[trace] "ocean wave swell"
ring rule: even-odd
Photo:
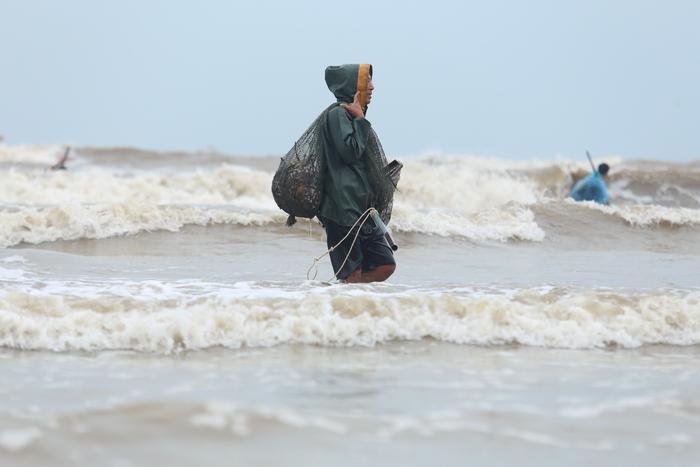
[[[584,163],[541,161],[518,162],[474,157],[428,156],[406,160],[402,178],[394,202],[394,212],[390,226],[394,231],[464,238],[477,243],[517,241],[542,242],[547,236],[540,214],[546,212],[548,228],[592,220],[605,223],[599,228],[609,228],[621,220],[628,225],[647,229],[700,225],[700,190],[700,168],[692,164],[668,164],[617,161],[611,176],[612,206],[599,206],[588,203],[573,203],[564,199],[574,179],[587,171]],[[0,246],[84,238],[97,239],[161,229],[175,231],[186,225],[230,224],[255,225],[274,223],[281,224],[286,216],[275,205],[270,192],[272,174],[269,170],[225,163],[184,169],[176,164],[183,156],[154,154],[147,170],[105,165],[92,165],[89,161],[65,171],[54,172],[23,166],[11,166],[0,171]],[[3,158],[33,160],[52,148],[30,147],[3,151]],[[657,177],[646,176],[653,172]]]
[[[0,247],[14,246],[23,243],[35,244],[60,240],[101,239],[157,230],[178,231],[186,225],[234,224],[239,225],[263,225],[273,223],[282,223],[286,217],[279,211],[254,212],[229,209],[186,206],[169,206],[134,203],[103,205],[68,205],[61,207],[27,208],[4,210],[0,211]]]
[[[395,286],[342,286],[320,287],[309,284],[294,286],[242,283],[233,286],[199,287],[150,282],[92,286],[50,284],[39,290],[26,286],[5,287],[0,293],[0,346],[17,349],[37,349],[57,351],[127,349],[150,352],[172,352],[221,346],[230,348],[272,346],[282,344],[308,344],[326,346],[369,346],[392,341],[430,339],[460,344],[487,345],[517,344],[559,348],[636,347],[648,344],[692,345],[700,343],[700,292],[691,290],[638,293],[542,288],[504,291],[457,288],[412,289]]]

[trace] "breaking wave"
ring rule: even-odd
[[[79,171],[68,171],[48,172],[37,170],[23,170],[11,169],[2,174],[2,183],[0,187],[0,202],[7,204],[32,205],[104,204],[117,204],[133,203],[146,204],[234,205],[251,209],[277,209],[270,193],[271,174],[244,167],[225,164],[212,170],[197,170],[185,173],[131,172],[115,172],[102,169],[90,169]]]
[[[65,146],[59,145],[7,145],[0,143],[0,163],[10,163],[30,165],[41,165],[45,167],[53,164]]]
[[[78,150],[76,166],[66,171],[51,172],[24,164],[6,166],[0,173],[0,246],[84,238],[104,238],[161,229],[178,231],[183,225],[234,224],[247,225],[282,224],[286,216],[275,205],[270,192],[274,158],[263,158],[247,166],[225,163],[226,156],[179,153],[151,153],[147,151],[114,148],[107,150],[85,149],[82,156]],[[539,161],[517,162],[476,157],[427,156],[407,160],[395,200],[391,228],[399,232],[458,237],[479,243],[517,241],[540,242],[547,238],[548,230],[559,225],[583,222],[592,215],[603,222],[646,228],[693,226],[700,224],[700,165],[636,161],[626,162],[613,157],[610,181],[611,207],[564,200],[574,180],[586,173],[586,164],[567,161]],[[5,146],[0,149],[0,162],[51,163],[60,146]],[[148,159],[147,166],[123,164],[105,165],[98,161],[140,160]],[[549,218],[547,230],[540,217],[544,211]],[[182,166],[184,158],[191,165]]]
[[[460,344],[489,345],[517,344],[559,348],[636,347],[648,344],[694,345],[700,343],[700,292],[677,290],[637,293],[549,288],[501,290],[461,288],[411,289],[398,286],[344,286],[320,287],[312,283],[295,286],[271,283],[207,284],[171,284],[150,282],[113,284],[49,283],[39,290],[29,285],[6,287],[0,292],[0,346],[16,349],[40,349],[53,351],[127,349],[151,352],[168,352],[203,349],[218,346],[233,348],[271,346],[282,344],[311,344],[325,346],[369,346],[392,341],[429,339]]]
[[[62,207],[28,208],[18,210],[0,211],[0,247],[6,247],[24,243],[34,244],[60,240],[101,239],[157,230],[177,231],[186,225],[236,224],[241,225],[263,225],[275,222],[280,223],[286,218],[279,211],[263,212],[239,211],[211,208],[200,208],[188,206],[172,206],[135,204],[85,205],[69,205]]]
[[[630,225],[639,227],[656,226],[675,227],[695,225],[700,224],[700,209],[678,208],[650,205],[638,205],[606,206],[600,205],[593,202],[579,203],[589,208],[623,220]],[[570,204],[574,204],[573,200],[566,200],[565,203]]]

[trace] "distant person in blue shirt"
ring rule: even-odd
[[[608,193],[604,179],[609,171],[609,166],[605,163],[601,163],[596,171],[578,181],[573,187],[569,196],[576,201],[593,201],[600,204],[608,205]]]

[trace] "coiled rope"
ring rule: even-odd
[[[329,254],[349,237],[355,227],[358,226],[351,245],[343,262],[337,271],[334,270],[334,276],[325,282],[329,282],[337,278],[338,273],[343,269],[351,253],[355,243],[364,224],[370,217],[373,210],[374,212],[376,208],[370,207],[362,214],[348,231],[346,235],[342,239],[320,256],[314,258],[312,265],[308,268],[306,276],[307,280],[315,280],[318,273],[318,262]],[[314,270],[313,277],[309,277],[312,270]]]

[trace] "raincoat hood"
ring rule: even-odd
[[[360,102],[363,108],[367,108],[367,89],[368,77],[373,75],[372,65],[368,64],[346,64],[338,66],[328,66],[325,71],[325,80],[329,89],[334,95],[339,102],[349,103],[353,102],[355,93],[360,91]]]

